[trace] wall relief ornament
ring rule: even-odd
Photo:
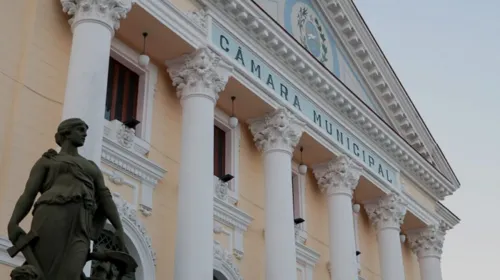
[[[318,185],[321,191],[330,195],[340,193],[344,193],[352,196],[353,192],[357,186],[362,171],[362,167],[358,163],[347,156],[342,154],[335,159],[322,166],[319,166],[313,170],[313,172],[318,182]]]
[[[292,154],[294,148],[298,143],[305,127],[305,123],[297,119],[288,109],[281,107],[263,117],[255,119],[249,121],[249,127],[254,137],[254,140],[257,148],[264,153],[271,150],[284,150]]]
[[[156,267],[156,254],[153,248],[151,239],[147,231],[145,226],[142,222],[138,217],[136,209],[128,202],[122,198],[120,194],[116,192],[112,194],[114,202],[117,208],[119,214],[123,222],[133,227],[140,235],[143,242],[146,246],[149,253],[149,256],[153,262]]]
[[[228,276],[229,280],[244,280],[240,273],[238,268],[233,259],[232,253],[228,250],[224,249],[219,242],[214,240],[214,265],[216,269],[220,271],[227,276]]]
[[[177,96],[182,99],[192,95],[198,95],[200,94],[207,95],[215,101],[218,99],[218,93],[225,89],[232,67],[221,60],[220,56],[216,54],[208,48],[204,47],[199,49],[192,53],[171,61],[166,62],[167,66],[167,70],[172,80],[173,85],[177,87]]]
[[[377,230],[391,227],[399,230],[401,225],[403,222],[407,209],[407,204],[399,194],[393,192],[381,198],[374,203],[366,204],[364,208],[371,222]]]
[[[215,189],[215,195],[220,199],[226,202],[227,202],[228,199],[229,189],[228,183],[225,183],[220,180],[221,179],[215,178],[215,182],[216,181],[214,185]]]
[[[198,9],[200,10],[190,11],[186,12],[186,15],[189,20],[190,20],[202,29],[205,30],[207,29],[207,13],[205,9]]]
[[[432,225],[425,229],[409,233],[408,238],[412,250],[419,258],[432,257],[441,258],[442,252],[446,232],[448,228],[442,223],[438,225]]]
[[[73,28],[79,21],[92,20],[104,23],[109,27],[112,32],[120,27],[120,20],[126,18],[127,13],[130,11],[135,0],[60,0],[64,12],[71,16],[69,23]]]
[[[135,130],[136,129],[130,128],[122,124],[116,133],[117,133],[116,138],[119,144],[129,149],[133,147],[134,143],[135,135]]]

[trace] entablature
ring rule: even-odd
[[[437,199],[442,199],[456,190],[457,186],[453,184],[433,166],[426,160],[395,131],[361,101],[352,94],[350,90],[315,60],[296,42],[269,18],[261,15],[262,11],[253,2],[238,0],[202,0],[209,7],[210,13],[214,13],[216,20],[224,21],[224,25],[233,27],[244,31],[237,34],[242,37],[249,37],[273,57],[277,62],[274,66],[285,72],[292,70],[295,77],[294,82],[299,81],[305,84],[327,103],[332,111],[340,112],[350,123],[358,128],[379,147],[389,154],[391,158],[421,183],[425,191]]]

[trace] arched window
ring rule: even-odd
[[[97,252],[105,250],[114,250],[118,251],[119,247],[115,240],[114,235],[110,230],[103,230],[103,231],[96,241],[93,246],[93,251],[97,251]],[[136,280],[135,275],[133,274],[127,274],[121,279],[124,280]],[[99,263],[100,262],[94,261],[93,260],[91,267],[91,276],[94,269]],[[117,271],[115,267],[113,265],[113,271],[114,275],[117,275]]]

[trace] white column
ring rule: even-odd
[[[357,279],[357,270],[356,250],[352,202],[353,193],[358,184],[362,169],[358,164],[345,155],[341,155],[325,165],[318,166],[314,170],[315,177],[317,178],[319,188],[327,195],[328,199],[329,235],[329,245],[331,278],[332,280]]]
[[[104,124],[104,119],[108,70],[111,42],[115,30],[119,28],[119,21],[125,17],[132,7],[132,0],[60,0],[63,7],[63,11],[71,16],[70,23],[73,34],[72,45],[63,108],[62,119],[75,118],[82,118],[89,126],[88,134],[82,151],[82,155],[100,165]]]
[[[296,249],[293,210],[292,181],[292,168],[291,164],[292,152],[299,141],[305,124],[297,120],[287,109],[281,108],[261,118],[248,121],[257,147],[263,153],[266,196],[265,211],[266,275],[266,280],[284,280],[297,279]]]
[[[218,56],[206,48],[202,48],[191,54],[166,62],[168,71],[173,82],[182,106],[182,117],[181,152],[178,197],[175,257],[174,280],[189,280],[212,279],[213,271],[213,166],[214,109],[219,93],[225,88],[231,68],[222,62]]]
[[[395,193],[391,193],[383,197],[374,203],[367,204],[364,206],[370,220],[377,230],[377,236],[382,279],[387,280],[405,280],[405,275],[400,237],[400,227],[403,221],[406,211],[407,204],[403,201],[402,197]]]
[[[441,258],[446,229],[443,225],[433,225],[425,229],[411,233],[408,236],[411,248],[418,258],[420,269],[421,280],[442,280],[441,263]]]

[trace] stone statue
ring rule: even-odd
[[[108,219],[115,229],[115,237],[120,247],[124,249],[124,232],[118,212],[109,190],[105,185],[103,175],[96,164],[78,154],[78,148],[84,145],[88,127],[82,119],[72,118],[61,122],[55,135],[56,142],[61,148],[59,153],[52,149],[48,150],[33,166],[23,192],[16,204],[8,226],[8,236],[14,246],[7,250],[12,258],[21,251],[27,260],[23,266],[12,270],[11,279],[22,280],[75,280],[86,279],[82,272],[86,262],[90,260],[99,260],[122,266],[126,263],[134,270],[138,266],[132,258],[128,259],[120,254],[90,254],[90,240],[96,240]],[[19,225],[32,208],[33,217],[30,230],[27,234]],[[39,198],[34,202],[39,193]]]

